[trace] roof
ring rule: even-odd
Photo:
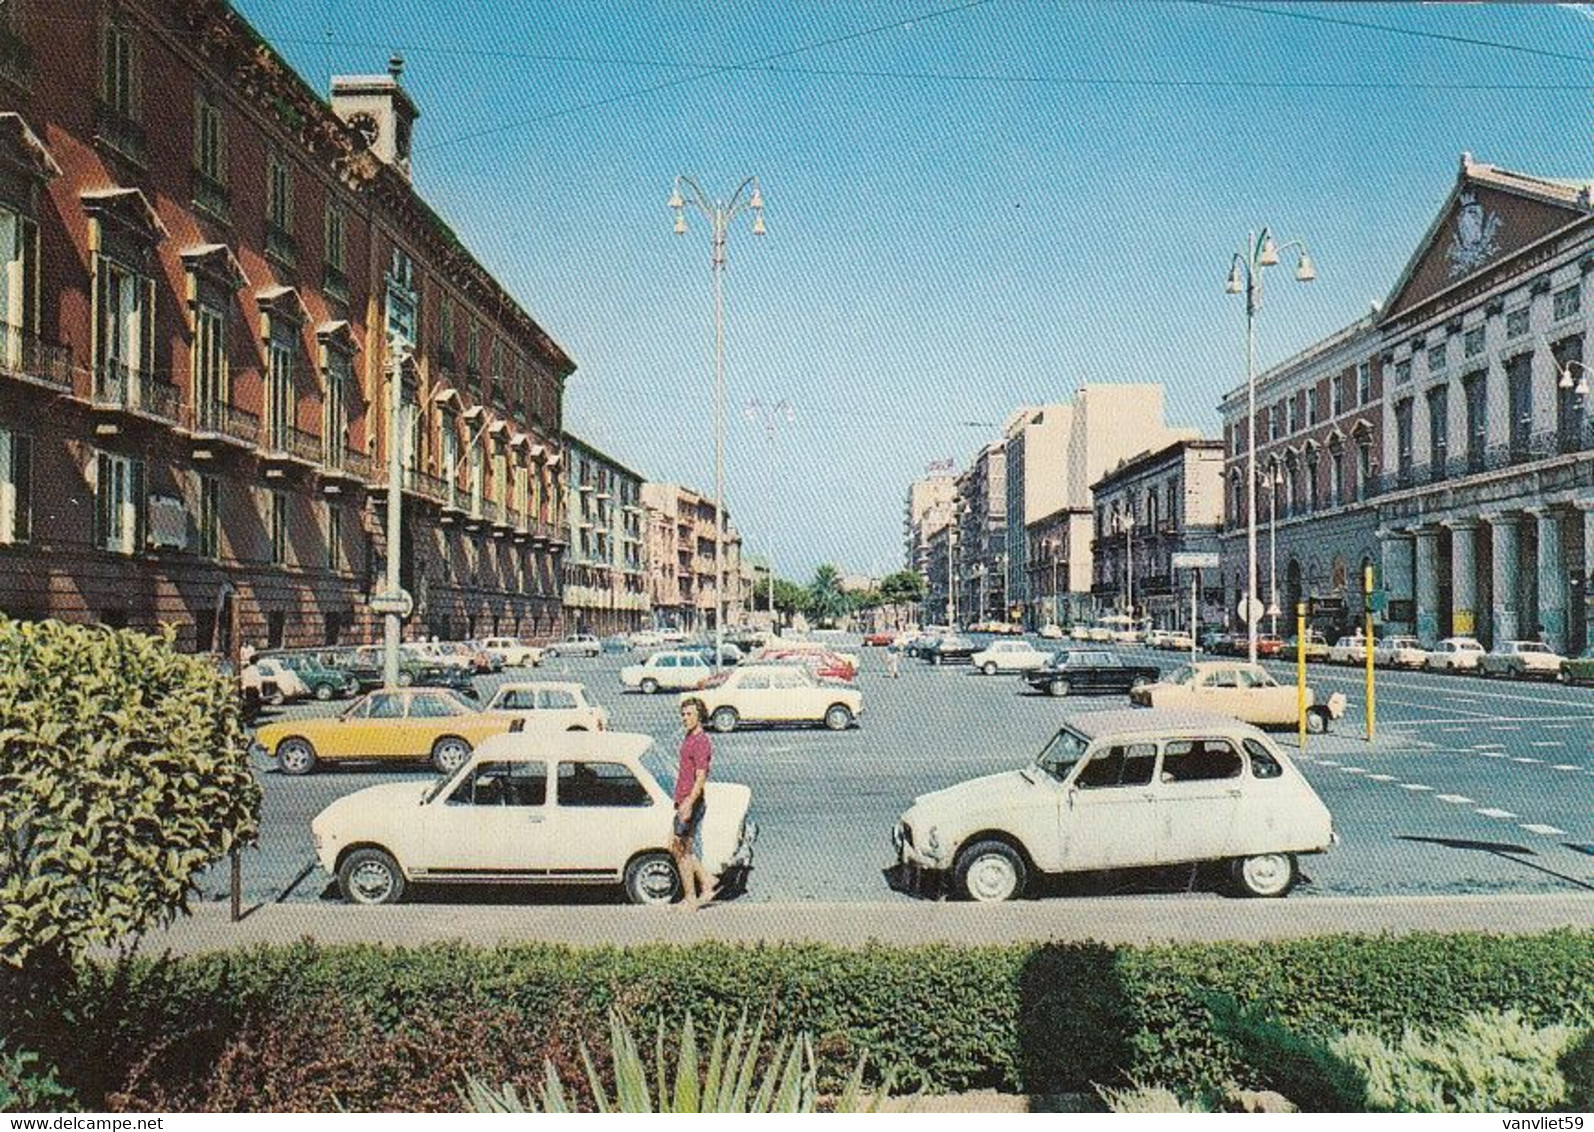
[[[623,732],[528,731],[491,735],[476,746],[476,753],[491,758],[527,758],[550,755],[575,758],[640,758],[655,742],[652,736]]]
[[[1140,709],[1113,709],[1077,711],[1064,717],[1064,724],[1089,739],[1122,732],[1139,733],[1186,730],[1256,731],[1256,729],[1228,715],[1189,709],[1152,708]]]
[[[578,682],[566,681],[538,680],[534,681],[506,682],[495,689],[495,694],[508,690],[513,690],[517,691],[543,689],[554,690],[579,691],[584,692],[584,685]]]

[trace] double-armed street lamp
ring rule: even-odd
[[[1573,359],[1568,359],[1561,363],[1558,386],[1562,390],[1573,390],[1578,397],[1587,397],[1590,391],[1588,376],[1594,374],[1594,370],[1584,363]],[[1574,382],[1573,371],[1574,365],[1582,371],[1582,376]]]
[[[715,670],[722,668],[725,617],[723,548],[724,538],[723,496],[724,460],[723,416],[724,384],[723,284],[726,243],[731,223],[741,213],[751,211],[754,215],[753,236],[765,235],[761,190],[756,177],[749,177],[740,184],[728,202],[710,200],[693,179],[678,175],[668,205],[675,212],[674,231],[678,236],[686,233],[685,209],[694,208],[709,221],[712,227],[712,265],[715,287],[715,480]]]
[[[1225,292],[1246,295],[1246,364],[1247,410],[1247,588],[1245,599],[1249,661],[1255,664],[1257,657],[1258,603],[1256,599],[1258,576],[1257,551],[1256,467],[1256,420],[1254,356],[1256,316],[1262,305],[1264,269],[1279,264],[1279,251],[1293,248],[1299,252],[1295,280],[1310,283],[1317,276],[1304,241],[1294,241],[1278,246],[1269,229],[1264,227],[1260,234],[1248,233],[1244,249],[1233,255]]]
[[[1285,481],[1282,470],[1274,463],[1271,473],[1264,472],[1258,484],[1259,488],[1266,489],[1269,495],[1269,545],[1270,571],[1269,604],[1266,612],[1271,619],[1271,634],[1277,636],[1280,610],[1278,602],[1277,583],[1276,531],[1277,513],[1277,496]]]
[[[1123,532],[1125,539],[1125,586],[1125,614],[1132,619],[1134,615],[1133,586],[1132,535],[1135,522],[1133,515],[1126,511],[1114,513],[1113,530]]]

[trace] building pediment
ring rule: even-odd
[[[1400,317],[1467,280],[1494,269],[1553,234],[1594,216],[1591,184],[1539,179],[1474,162],[1465,154],[1455,185],[1382,308],[1384,321]]]
[[[61,170],[44,144],[30,128],[20,114],[13,112],[0,113],[0,160],[40,181],[50,180],[61,175]]]

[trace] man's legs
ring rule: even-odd
[[[689,837],[685,838],[678,837],[671,843],[671,853],[675,861],[683,892],[682,905],[695,906],[698,901],[698,878],[702,871],[693,854]]]

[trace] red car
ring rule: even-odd
[[[818,678],[839,680],[850,682],[856,677],[856,671],[850,663],[833,653],[808,650],[766,649],[761,651],[756,660],[760,661],[804,664]]]
[[[1281,637],[1271,634],[1263,634],[1257,638],[1257,653],[1258,657],[1276,658],[1282,656],[1284,651],[1284,643]]]
[[[868,647],[888,647],[895,641],[895,634],[890,632],[880,632],[866,635],[863,640],[863,646]]]

